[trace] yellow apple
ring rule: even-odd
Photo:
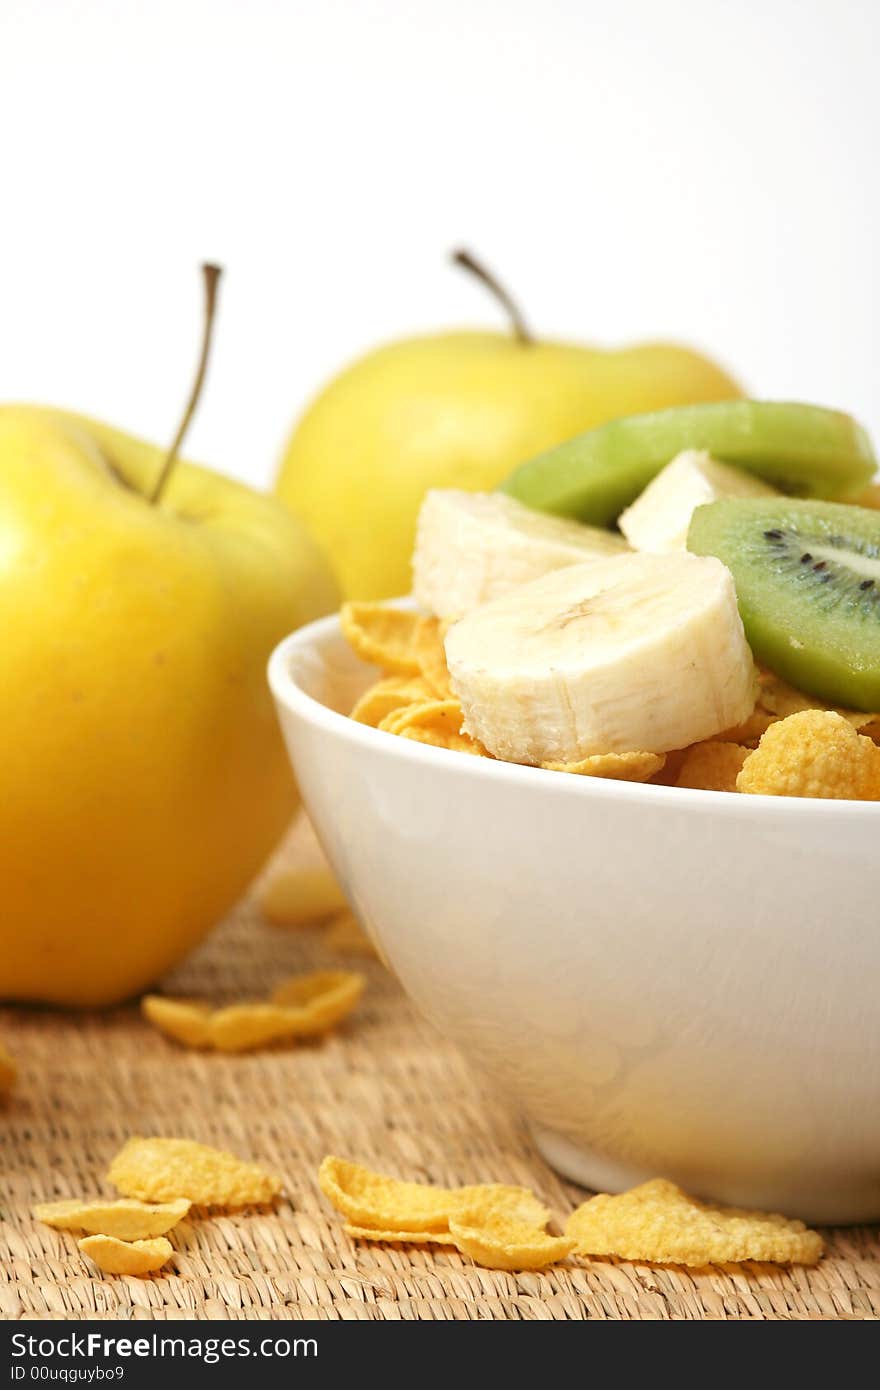
[[[296,806],[296,796],[267,686],[264,665],[273,645],[292,628],[333,608],[337,598],[330,571],[305,530],[278,502],[194,465],[177,463],[158,506],[150,503],[165,452],[98,423],[49,408],[0,407],[0,930],[0,997],[90,1006],[111,1003],[145,987],[183,955],[242,893],[281,834]]]
[[[648,343],[617,350],[533,339],[505,291],[464,252],[455,257],[485,280],[513,315],[513,333],[455,332],[412,338],[384,346],[355,363],[328,385],[303,416],[287,444],[277,484],[278,493],[307,525],[330,557],[345,595],[356,598],[381,598],[408,591],[416,519],[421,500],[429,486],[489,490],[506,478],[517,465],[608,419],[675,405],[733,398],[742,393],[730,376],[703,355],[672,343]]]

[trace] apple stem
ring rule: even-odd
[[[204,286],[204,310],[202,339],[197,371],[186,406],[172,443],[165,456],[155,485],[147,500],[153,505],[158,504],[176,463],[184,439],[199,401],[205,377],[212,342],[219,280],[222,274],[222,267],[205,262],[201,267]]]
[[[452,261],[467,270],[478,278],[498,300],[509,316],[514,335],[521,344],[526,346],[534,344],[535,340],[518,305],[500,281],[478,260],[467,249],[459,248],[452,252]]]

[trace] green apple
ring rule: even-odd
[[[358,361],[329,384],[303,416],[288,442],[277,484],[278,493],[306,523],[332,560],[346,597],[381,598],[408,591],[416,518],[425,491],[430,487],[491,490],[523,462],[609,419],[679,404],[730,399],[742,393],[730,376],[703,355],[672,343],[646,343],[617,350],[534,339],[506,292],[465,252],[456,258],[490,285],[512,315],[513,333],[454,332],[407,339],[381,348]]]
[[[63,411],[29,406],[0,407],[0,765],[4,771],[0,807],[0,997],[80,1005],[110,1004],[146,987],[184,954],[242,893],[284,830],[298,802],[265,678],[266,657],[285,632],[332,609],[338,599],[332,577],[310,536],[280,503],[104,425]]]

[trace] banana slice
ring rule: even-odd
[[[544,574],[591,558],[602,559],[629,549],[622,538],[608,531],[540,513],[501,493],[469,493],[453,489],[429,491],[420,509],[413,565],[415,596],[419,605],[441,618],[459,617],[479,605]]]
[[[747,718],[756,699],[756,673],[737,607],[732,575],[722,563],[686,553],[672,555],[630,554],[568,568],[541,578],[471,612],[448,630],[445,643],[452,685],[464,712],[463,728],[499,759],[529,764],[577,761],[598,753],[638,751],[662,753],[704,740]]]
[[[692,514],[696,507],[726,497],[745,497],[778,495],[773,488],[745,471],[714,459],[705,451],[685,450],[664,467],[631,505],[619,517],[619,527],[635,550],[662,553],[686,549],[687,534]]]

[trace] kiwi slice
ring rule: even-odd
[[[537,509],[609,527],[666,463],[685,448],[706,449],[716,458],[749,470],[785,492],[799,496],[845,499],[860,492],[872,478],[877,466],[868,434],[849,415],[817,406],[747,400],[738,400],[678,407],[616,420],[590,431],[520,466],[500,489]]]
[[[866,711],[880,710],[880,511],[855,506],[813,501],[762,499],[726,499],[696,508],[688,532],[688,549],[697,554],[717,556],[732,572],[745,631],[756,658],[798,688],[830,704]]]

